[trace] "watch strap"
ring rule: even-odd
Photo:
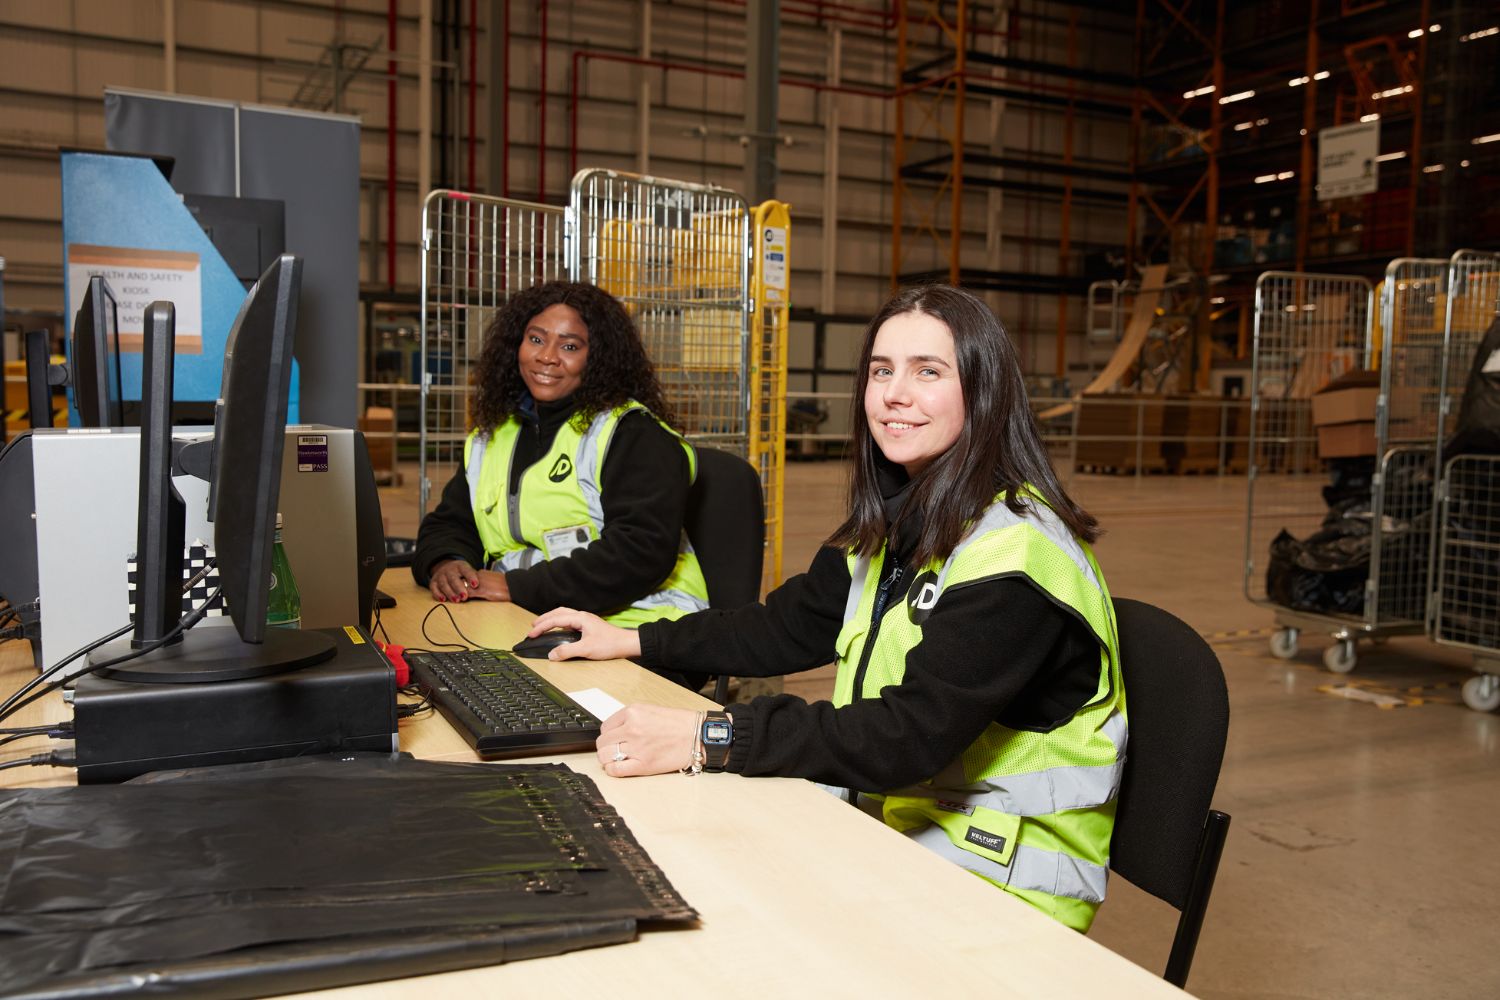
[[[726,711],[709,711],[705,715],[701,731],[701,739],[704,758],[703,769],[710,772],[721,772],[725,769],[734,737],[733,719]],[[727,730],[727,739],[721,738]]]

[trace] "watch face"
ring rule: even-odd
[[[728,722],[721,720],[708,720],[703,727],[702,739],[705,744],[726,745],[730,743],[732,736],[732,726]]]

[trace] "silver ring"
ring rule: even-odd
[[[617,743],[615,752],[612,758],[613,762],[619,762],[628,759],[628,756],[621,749],[622,745],[621,743]]]

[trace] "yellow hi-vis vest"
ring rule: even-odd
[[[604,527],[601,481],[607,451],[621,418],[631,410],[647,408],[634,401],[598,415],[584,428],[573,418],[559,428],[547,454],[520,474],[517,494],[507,495],[520,421],[513,415],[486,437],[472,431],[465,443],[464,462],[476,526],[489,568],[504,571],[526,568],[545,560],[563,557],[601,537]],[[657,591],[603,617],[621,627],[635,627],[644,622],[675,618],[708,607],[707,586],[685,532],[681,534],[675,567]],[[689,460],[690,478],[696,478],[696,456],[692,446],[663,423],[665,429],[677,436]]]
[[[1074,537],[1050,508],[1025,489],[1029,509],[1018,517],[998,497],[945,561],[932,561],[914,579],[903,603],[884,612],[872,649],[866,650],[886,549],[871,558],[850,556],[851,588],[838,644],[834,705],[880,696],[881,689],[902,682],[908,652],[920,644],[925,618],[947,589],[1006,576],[1023,575],[1090,628],[1100,646],[1099,676],[1095,695],[1066,722],[1047,732],[1014,730],[993,722],[944,772],[914,787],[859,797],[861,806],[920,843],[1076,929],[1086,930],[1104,897],[1115,802],[1124,763],[1127,726],[1114,615],[1106,585],[1089,548]],[[1004,648],[992,650],[996,670],[1005,670]],[[853,690],[861,662],[868,655],[860,691]]]

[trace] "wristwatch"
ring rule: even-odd
[[[734,737],[733,721],[728,713],[720,711],[711,711],[706,713],[701,730],[701,739],[704,755],[704,770],[711,772],[723,772],[725,768]]]

